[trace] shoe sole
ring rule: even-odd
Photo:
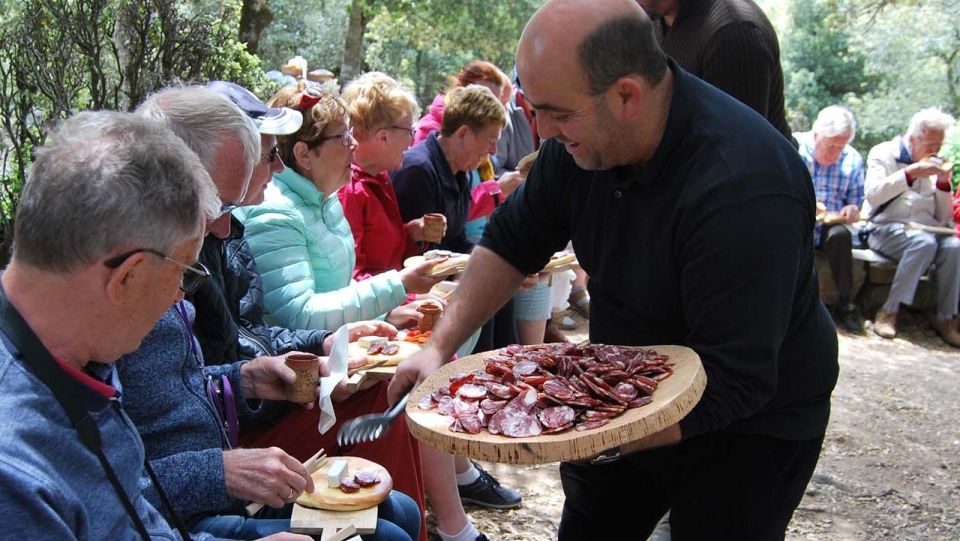
[[[518,508],[522,506],[522,500],[514,504],[490,504],[489,502],[481,501],[470,498],[461,497],[461,503],[468,503],[482,507],[501,510],[513,509]]]

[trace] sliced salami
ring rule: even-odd
[[[539,413],[538,417],[544,428],[557,428],[572,423],[577,413],[570,406],[558,406],[548,408],[543,410]]]
[[[362,471],[355,473],[354,480],[359,486],[364,487],[372,486],[381,482],[381,479],[375,473]]]
[[[461,386],[456,392],[457,395],[463,398],[476,400],[484,398],[487,394],[487,387],[470,383]]]
[[[349,478],[345,478],[340,480],[339,488],[342,492],[347,493],[354,493],[360,490],[360,485],[353,479]]]

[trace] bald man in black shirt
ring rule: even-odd
[[[668,61],[656,42],[652,23],[633,0],[550,0],[529,21],[518,47],[517,66],[545,142],[525,184],[495,212],[442,321],[424,351],[400,366],[390,389],[394,398],[441,365],[474,328],[506,300],[526,274],[540,269],[556,249],[572,239],[581,265],[590,274],[592,342],[631,345],[682,344],[697,351],[709,378],[702,400],[685,419],[653,435],[621,446],[619,460],[604,463],[570,462],[559,467],[566,497],[559,539],[644,539],[667,509],[671,509],[672,539],[781,539],[818,460],[838,372],[836,332],[820,297],[813,266],[814,190],[807,169],[790,143],[746,106]]]

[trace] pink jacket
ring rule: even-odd
[[[429,133],[440,130],[445,105],[444,96],[442,93],[436,96],[429,108],[427,113],[417,122],[416,130],[413,142],[411,146],[419,143],[425,139]]]

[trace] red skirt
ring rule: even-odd
[[[348,420],[363,414],[385,411],[389,405],[387,401],[387,384],[384,382],[354,394],[344,402],[335,404],[337,421],[324,435],[318,433],[319,409],[315,407],[311,410],[291,409],[270,425],[241,429],[240,446],[251,448],[278,447],[303,462],[321,448],[325,449],[328,455],[353,456],[361,457],[380,464],[390,473],[394,483],[393,489],[408,495],[416,501],[421,511],[421,528],[420,541],[427,541],[425,518],[424,486],[418,442],[410,435],[404,415],[397,419],[384,437],[374,441],[341,448],[336,446],[336,435],[341,425]]]

